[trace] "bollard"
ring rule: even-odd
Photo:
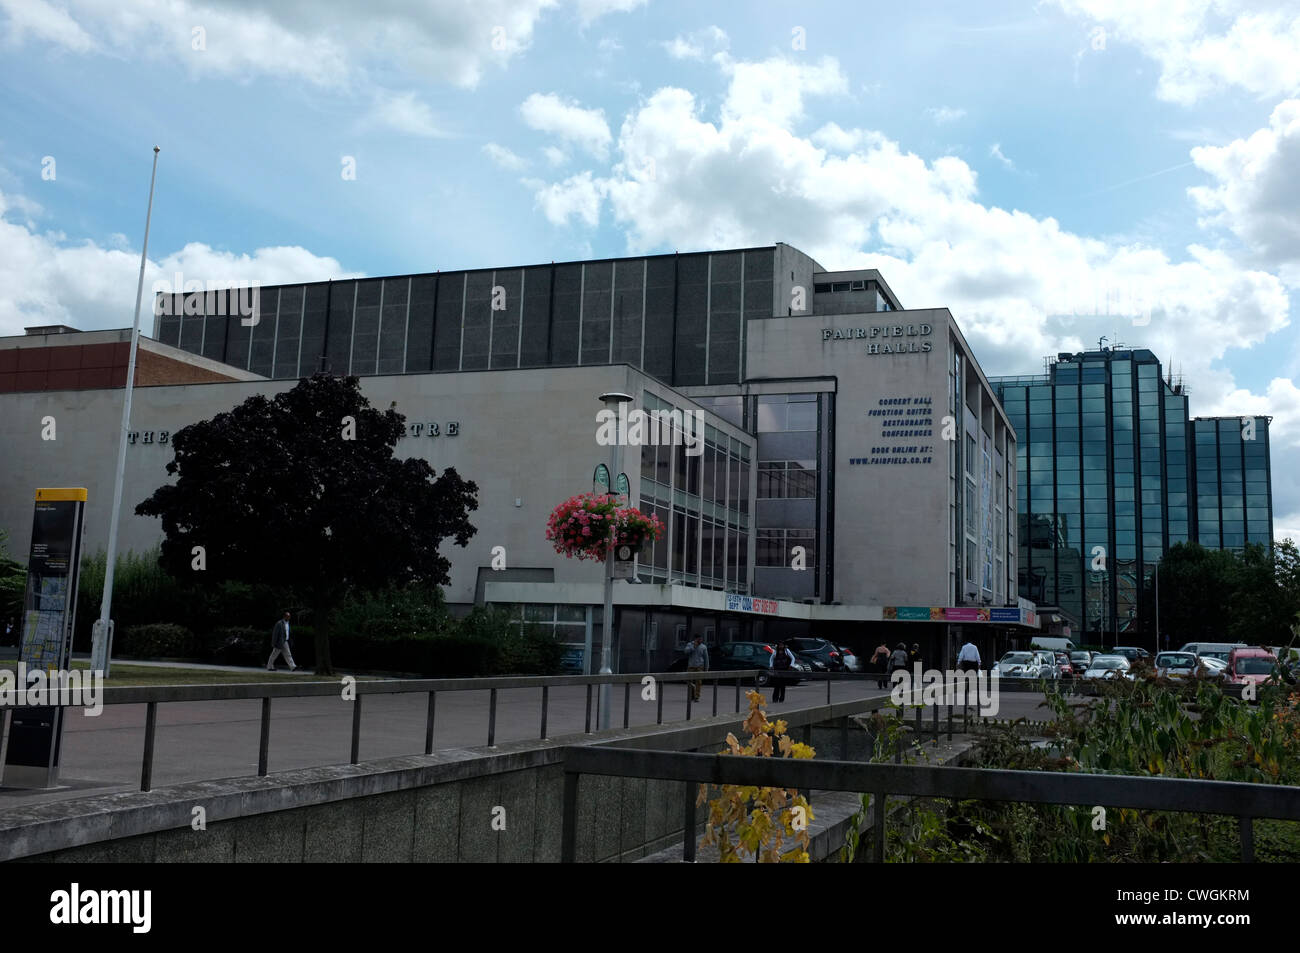
[[[268,770],[269,741],[271,718],[271,699],[269,696],[262,698],[259,754],[258,777],[266,777]]]
[[[625,684],[625,692],[623,720],[623,729],[629,728],[631,681]]]
[[[540,737],[542,741],[546,739],[547,722],[549,702],[549,686],[543,686],[542,691],[542,705],[540,731]],[[433,693],[430,692],[431,706]]]

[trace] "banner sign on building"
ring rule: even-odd
[[[779,605],[778,601],[747,596],[726,594],[726,611],[736,611],[749,612],[767,615],[778,615]]]
[[[36,491],[20,647],[19,672],[26,671],[30,683],[69,669],[77,599],[81,538],[87,492],[85,488],[49,488]],[[60,705],[18,709],[12,716],[3,775],[6,786],[29,787],[52,787],[57,781],[64,710]]]
[[[1038,625],[1036,613],[1022,608],[1003,608],[967,606],[945,607],[884,606],[882,612],[882,618],[887,621],[927,621],[957,623],[990,623],[1023,625],[1037,629]]]

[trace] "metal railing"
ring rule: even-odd
[[[1253,818],[1300,821],[1300,787],[1205,780],[948,767],[712,755],[605,747],[566,747],[561,861],[574,862],[576,853],[578,782],[582,774],[682,781],[683,861],[694,861],[697,824],[696,797],[699,783],[763,786],[812,790],[867,792],[872,795],[874,848],[873,860],[884,862],[887,796],[1115,807],[1234,816],[1238,819],[1242,862],[1254,861]]]
[[[622,728],[629,728],[632,691],[649,675],[656,680],[656,724],[663,724],[664,692],[657,689],[667,684],[700,682],[712,684],[711,713],[719,714],[719,684],[734,684],[734,713],[742,711],[742,686],[767,671],[762,669],[674,673],[639,673],[581,676],[517,676],[482,678],[356,680],[348,686],[353,707],[350,743],[350,764],[360,764],[360,744],[364,695],[427,693],[424,754],[433,753],[438,694],[452,692],[489,691],[486,738],[488,747],[496,744],[498,693],[514,689],[541,689],[538,738],[546,741],[551,688],[586,687],[585,733],[612,728],[593,724],[593,688],[607,684],[624,686]],[[261,712],[257,777],[268,774],[272,703],[276,698],[340,697],[343,689],[341,681],[295,681],[291,682],[182,686],[107,687],[102,691],[104,705],[144,704],[146,708],[140,791],[152,790],[158,705],[171,703],[260,699]],[[845,673],[800,673],[801,680],[826,680],[828,704],[833,681],[875,679],[874,675],[865,676]],[[686,720],[692,718],[693,692],[686,691]],[[7,708],[0,708],[0,737],[4,736]],[[13,706],[15,711],[45,706]]]

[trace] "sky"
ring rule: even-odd
[[[286,0],[265,6],[238,0],[0,0],[0,336],[37,324],[65,323],[84,330],[131,326],[154,145],[160,149],[145,281],[254,281],[264,284],[788,243],[832,269],[879,268],[906,308],[948,307],[988,375],[1042,373],[1045,356],[1108,344],[1150,348],[1188,387],[1193,416],[1271,416],[1275,535],[1300,539],[1300,342],[1291,323],[1300,289],[1300,2],[1216,0],[993,0],[899,4],[597,0]]]

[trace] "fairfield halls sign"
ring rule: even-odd
[[[923,323],[914,325],[891,325],[842,329],[822,328],[822,341],[841,340],[860,340],[865,342],[866,353],[870,355],[886,354],[927,353],[932,350],[932,341],[915,339],[932,336],[932,325]]]

